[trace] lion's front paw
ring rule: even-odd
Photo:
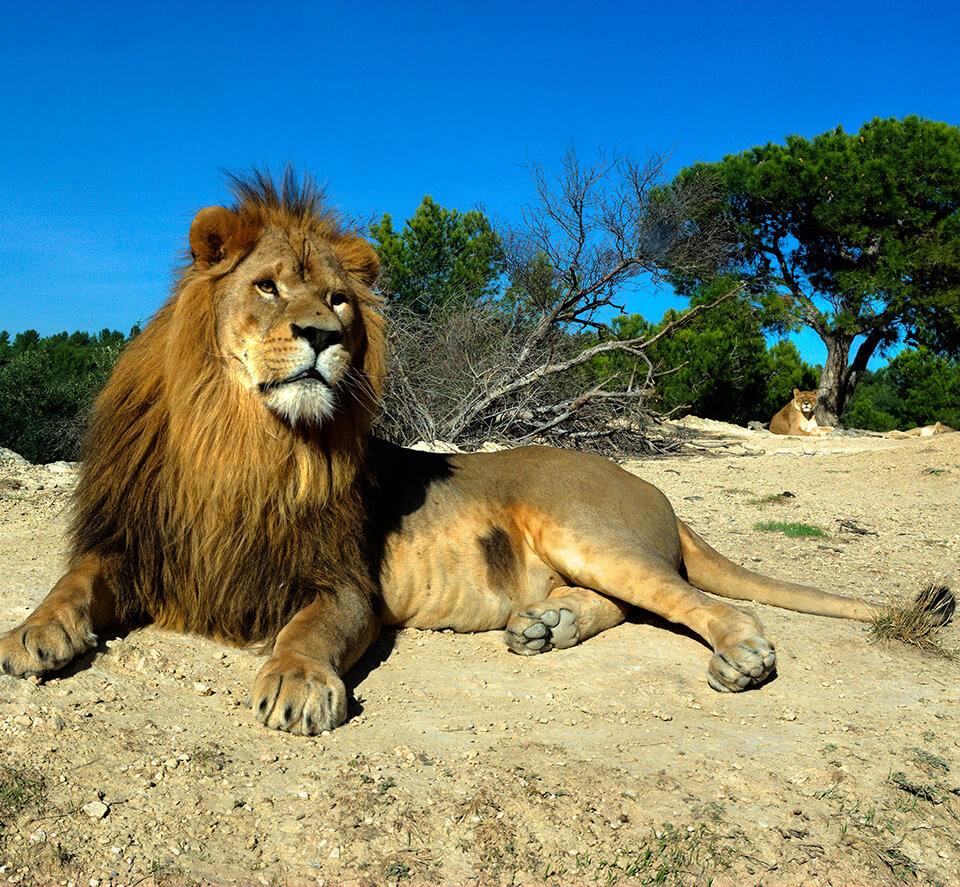
[[[58,615],[52,615],[41,621],[34,621],[34,616],[22,625],[6,633],[0,640],[0,672],[22,678],[57,670],[77,656],[87,652],[96,646],[97,639],[87,619],[62,618]]]
[[[333,729],[347,718],[347,696],[344,683],[334,671],[316,660],[301,655],[283,654],[271,658],[263,666],[255,679],[251,695],[251,706],[258,719],[269,728],[305,735],[311,735]]]
[[[708,683],[714,689],[721,692],[739,692],[753,685],[763,682],[776,668],[776,655],[773,645],[763,637],[756,636],[717,651],[712,658],[708,671]]]
[[[571,610],[546,602],[531,606],[520,613],[513,614],[507,624],[505,637],[509,648],[515,652],[524,655],[547,652],[555,647],[562,648],[573,646],[579,642],[579,633],[575,614]]]

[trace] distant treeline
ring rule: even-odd
[[[13,450],[35,463],[77,459],[90,405],[111,371],[123,347],[139,330],[135,327],[128,336],[118,331],[106,329],[95,335],[83,332],[65,333],[42,337],[33,329],[17,334],[12,341],[7,331],[0,332],[0,445]]]
[[[765,421],[791,397],[793,388],[815,389],[820,369],[804,362],[791,342],[783,340],[769,347],[750,307],[732,299],[655,345],[651,354],[662,370],[673,370],[659,379],[656,393],[647,400],[646,408],[679,416],[690,412],[703,417],[743,424],[751,420]],[[77,459],[89,408],[127,342],[140,331],[136,327],[127,335],[107,328],[95,335],[82,332],[41,337],[31,329],[12,338],[6,331],[0,332],[0,446],[14,450],[35,463]],[[883,369],[867,373],[843,417],[845,426],[881,431],[939,422],[960,428],[960,363],[920,347],[901,351]],[[670,311],[659,324],[648,323],[638,315],[620,317],[596,335],[600,338],[653,335],[675,315]],[[598,380],[630,371],[629,365],[615,365],[622,358],[600,355],[583,370]]]

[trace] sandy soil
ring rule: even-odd
[[[523,659],[509,654],[496,632],[468,636],[410,630],[386,634],[349,678],[353,699],[349,721],[331,734],[305,739],[269,732],[243,706],[260,658],[253,653],[149,629],[108,640],[71,670],[46,681],[0,678],[0,883],[81,885],[220,884],[831,884],[960,884],[960,665],[956,660],[873,642],[862,625],[756,607],[779,651],[779,674],[761,689],[738,695],[717,695],[704,682],[709,652],[693,635],[638,617],[574,649]],[[624,463],[665,490],[684,519],[728,556],[753,569],[882,602],[909,600],[923,584],[955,569],[960,549],[960,433],[903,442],[876,438],[788,439],[721,431],[684,456]],[[59,577],[72,467],[30,467],[9,456],[0,460],[0,561],[4,566],[0,629],[18,623]],[[824,528],[829,538],[796,540],[753,528],[763,520],[804,521]],[[946,650],[960,650],[956,622],[940,633]],[[757,501],[785,490],[794,494],[775,505]],[[841,529],[848,520],[868,534]]]

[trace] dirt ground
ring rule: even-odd
[[[408,630],[386,634],[348,678],[353,698],[348,723],[327,735],[305,738],[268,732],[243,705],[261,659],[254,653],[148,629],[108,640],[71,670],[45,681],[0,677],[0,883],[80,885],[224,884],[483,885],[662,884],[771,885],[960,884],[960,663],[955,659],[872,642],[864,625],[757,607],[780,658],[777,677],[758,690],[736,695],[715,694],[705,682],[709,652],[697,638],[637,614],[636,619],[570,650],[522,659],[508,652],[498,633],[459,635]],[[869,438],[789,439],[722,428],[680,456],[623,463],[667,492],[680,516],[729,557],[753,569],[879,602],[910,600],[923,584],[955,569],[960,551],[960,433],[916,440]],[[0,630],[19,622],[59,577],[73,468],[65,465],[30,467],[7,454],[0,462]],[[768,520],[803,521],[825,529],[827,538],[796,539],[754,528]],[[947,652],[960,650],[956,621],[939,635]],[[784,491],[794,494],[773,503],[759,500]]]

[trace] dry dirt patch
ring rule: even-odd
[[[705,685],[708,650],[695,638],[641,616],[570,651],[523,659],[510,655],[495,632],[470,636],[412,631],[386,634],[351,676],[351,720],[332,734],[308,739],[271,733],[259,726],[243,704],[260,660],[255,654],[148,629],[110,640],[69,672],[45,681],[0,678],[0,882],[86,884],[219,883],[279,884],[829,884],[960,884],[960,664],[902,647],[873,645],[860,625],[757,607],[780,655],[777,679],[746,695],[719,695]],[[960,543],[960,433],[924,440],[839,438],[812,441],[743,435],[726,439],[720,431],[699,455],[624,463],[668,493],[680,515],[720,550],[750,568],[877,601],[907,600],[926,582],[956,568]],[[70,467],[33,468],[8,457],[0,460],[0,557],[5,568],[0,628],[10,627],[38,602],[60,574]],[[753,529],[762,520],[802,521],[825,529],[827,539],[794,539]],[[960,631],[951,625],[940,636],[947,650],[960,649]]]

